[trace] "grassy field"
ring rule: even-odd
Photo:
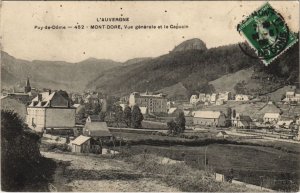
[[[300,160],[300,154],[292,153],[286,153],[280,150],[277,150],[273,148],[254,146],[236,145],[230,145],[212,144],[207,147],[207,151],[208,167],[220,173],[227,174],[231,168],[234,170],[234,177],[237,179],[251,184],[260,185],[261,181],[259,176],[262,176],[264,183],[264,187],[279,190],[291,190],[296,191],[299,186]],[[176,146],[163,146],[165,147],[157,146],[139,145],[130,147],[130,153],[141,153],[145,151],[178,160],[184,160],[189,165],[195,168],[204,169],[204,159],[206,146],[198,147]],[[291,183],[285,180],[291,180],[293,184],[289,184],[288,187],[284,187],[279,183]]]
[[[178,138],[180,137],[163,136],[158,135],[140,134],[136,133],[118,132],[113,132],[113,135],[117,137],[119,137],[125,140],[133,141],[142,140],[146,140],[150,139],[155,140],[163,140],[176,141],[180,140],[181,141],[192,141],[188,139]]]
[[[201,141],[206,140],[211,140],[209,139],[216,141],[213,143],[222,143],[220,138],[215,137],[217,131],[213,130],[209,132],[186,132],[185,135],[188,136],[198,136],[197,140],[191,139],[182,138],[178,136],[163,136],[156,134],[157,135],[143,134],[136,133],[118,132],[113,132],[112,131],[113,135],[126,141],[141,141],[152,140],[153,144],[161,142],[170,142],[169,145],[182,145],[195,146],[206,145],[201,143],[193,143],[198,140]],[[235,144],[239,143],[241,145],[260,146],[264,147],[273,148],[276,150],[280,150],[283,152],[296,153],[300,153],[300,144],[286,142],[280,141],[275,141],[260,139],[245,139],[231,138],[227,144]],[[166,143],[161,143],[160,145]]]

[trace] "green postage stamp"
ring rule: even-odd
[[[297,37],[294,33],[290,31],[283,18],[280,14],[273,9],[269,3],[265,3],[261,8],[254,12],[237,26],[238,31],[243,34],[246,38],[251,47],[255,49],[257,55],[262,60],[265,65],[269,64],[281,54],[298,41]]]

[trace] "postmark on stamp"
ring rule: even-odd
[[[269,3],[265,3],[261,8],[254,12],[239,24],[238,23],[237,29],[247,40],[251,47],[255,50],[258,57],[262,60],[265,65],[268,65],[280,55],[283,53],[299,40],[293,32],[290,32],[288,27],[285,22],[283,17],[277,12],[273,9]]]

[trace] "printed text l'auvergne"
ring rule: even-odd
[[[95,21],[100,22],[128,22],[130,21],[129,17],[99,17],[95,19],[97,20]]]

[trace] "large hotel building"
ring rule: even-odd
[[[137,105],[140,107],[147,107],[148,112],[150,113],[157,112],[155,113],[163,112],[167,113],[168,111],[167,104],[167,100],[166,95],[159,93],[161,94],[152,94],[144,93],[144,94],[136,92],[134,92],[130,94],[129,101],[129,106],[133,107],[131,106]]]

